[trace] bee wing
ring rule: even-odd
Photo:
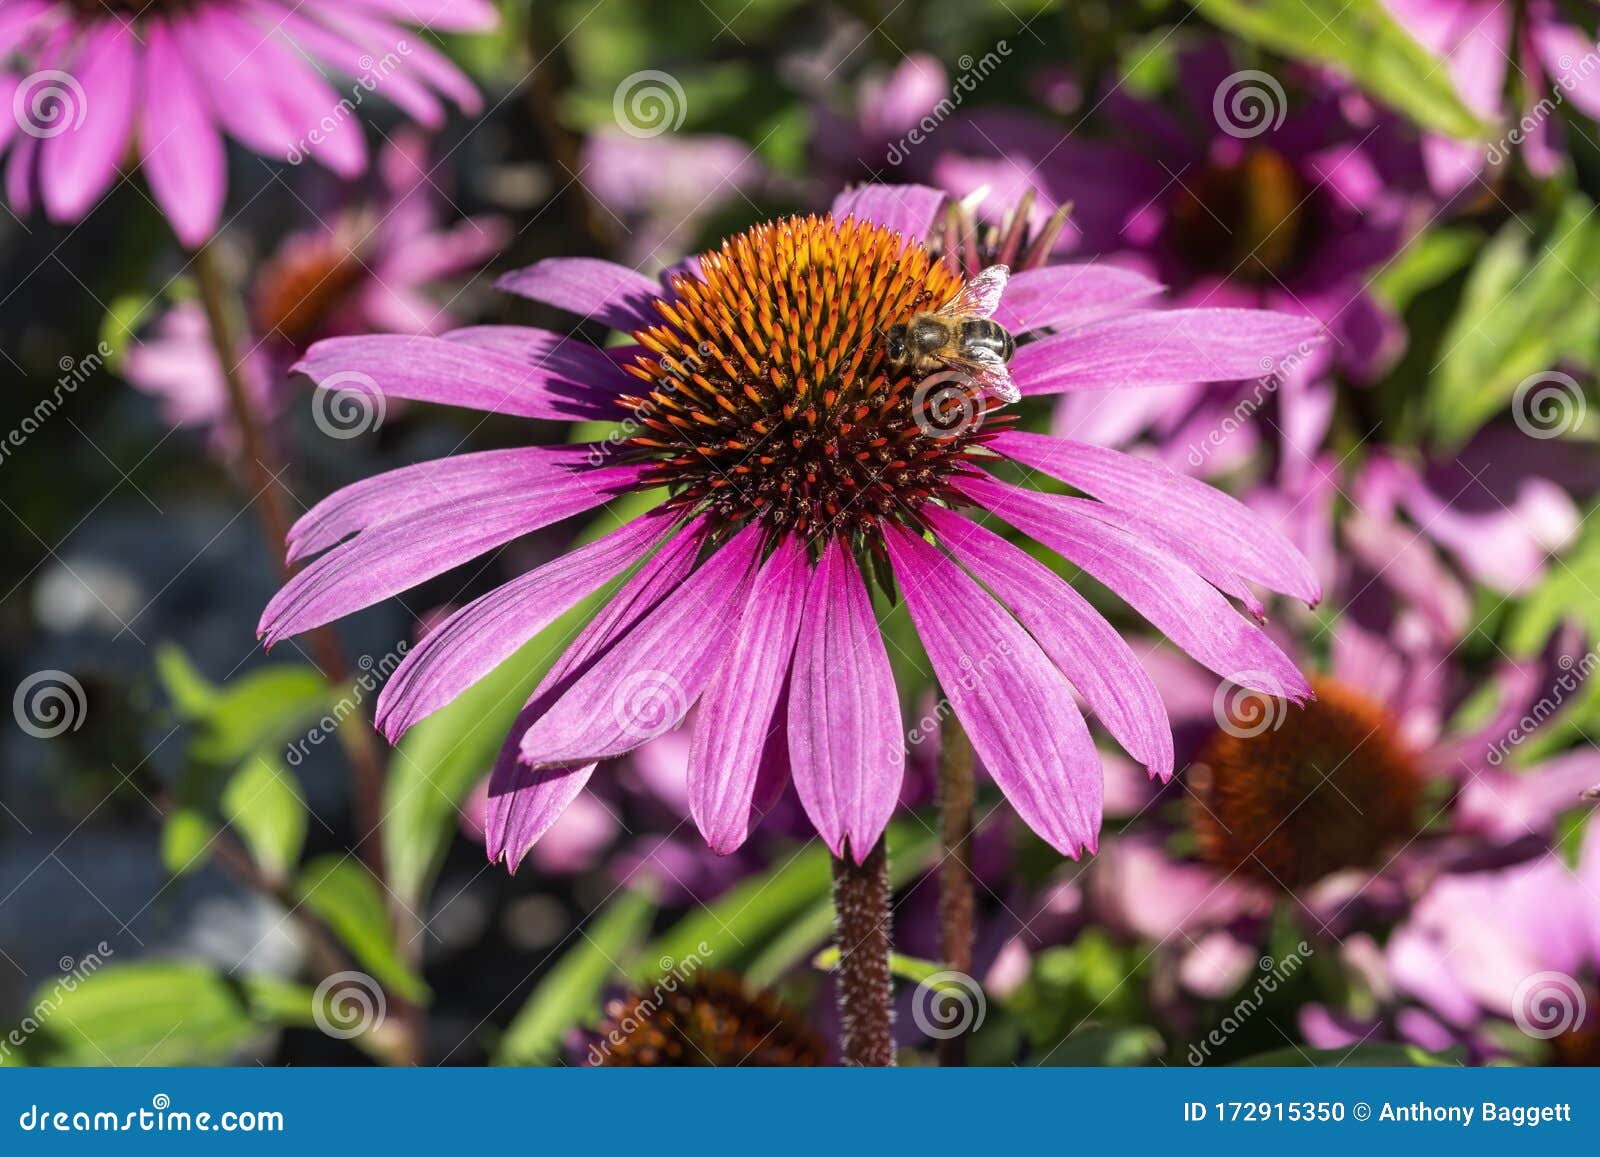
[[[941,315],[956,315],[988,318],[996,311],[1009,278],[1009,268],[1005,265],[993,265],[983,270],[963,286],[962,290],[936,312]]]
[[[1021,401],[1021,393],[1011,377],[1006,362],[990,350],[981,350],[969,357],[946,361],[951,367],[969,375],[982,388],[992,393],[1009,405]]]

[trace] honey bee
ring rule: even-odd
[[[905,324],[892,326],[884,332],[885,353],[892,367],[924,376],[946,369],[966,374],[1007,403],[1019,402],[1021,396],[1006,367],[1016,348],[1011,333],[992,319],[1010,274],[1006,265],[994,265],[983,270],[942,306],[930,312],[917,313]]]

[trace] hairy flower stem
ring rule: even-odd
[[[844,857],[833,860],[836,945],[839,949],[838,996],[842,1030],[843,1060],[849,1065],[882,1067],[894,1065],[895,1054],[892,1033],[892,985],[890,967],[891,922],[885,841],[882,837],[858,867],[848,846]]]
[[[942,853],[940,862],[939,895],[940,949],[945,969],[970,975],[973,964],[974,924],[974,898],[971,843],[975,797],[974,756],[970,741],[954,713],[947,716],[941,727],[938,800]],[[936,1052],[941,1066],[963,1066],[966,1062],[966,1041],[960,1034],[939,1040]]]
[[[208,242],[193,253],[193,265],[212,344],[222,370],[245,468],[254,491],[251,503],[262,525],[269,552],[286,579],[294,570],[285,557],[285,547],[291,520],[282,479],[284,470],[265,435],[242,376],[236,320],[241,314],[238,293],[218,259],[213,243]],[[388,892],[381,840],[385,776],[384,761],[375,734],[361,713],[356,712],[336,730],[352,769],[357,845],[368,868]],[[334,630],[324,626],[308,633],[314,657],[324,677],[336,686],[348,682],[352,670]],[[424,1028],[420,1011],[406,1002],[393,1001],[405,1035],[399,1051],[403,1063],[421,1063]],[[402,904],[391,905],[402,953],[416,955],[407,944],[420,944],[420,937],[408,937],[404,932],[415,920]]]
[[[291,519],[281,478],[284,472],[266,439],[241,374],[236,333],[237,294],[217,258],[213,245],[209,242],[194,253],[194,268],[213,346],[221,364],[244,463],[255,491],[252,505],[259,515],[270,552],[286,578],[293,572],[284,555]],[[381,827],[384,774],[382,758],[373,732],[362,723],[338,728],[354,773],[359,848],[376,877],[383,878]],[[350,679],[351,669],[335,633],[327,626],[308,633],[317,663],[330,683],[340,684]]]

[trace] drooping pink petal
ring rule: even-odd
[[[669,598],[587,669],[521,737],[522,760],[536,766],[596,761],[620,755],[677,726],[703,692],[733,640],[737,609],[745,598],[760,540],[760,524],[752,524],[716,550]]]
[[[562,614],[643,557],[671,531],[675,516],[658,510],[634,520],[591,544],[571,551],[504,584],[463,607],[429,632],[395,669],[381,692],[376,709],[376,724],[392,743],[414,724],[455,699],[469,686],[481,679]]]
[[[742,612],[735,640],[708,686],[698,712],[690,750],[687,779],[691,814],[708,845],[721,855],[738,849],[761,817],[755,806],[763,763],[781,693],[787,679],[810,574],[802,539],[783,538],[756,578]]]
[[[1162,285],[1140,274],[1103,263],[1049,265],[1012,274],[994,320],[1016,335],[1042,328],[1072,329],[1120,313],[1162,291]]]
[[[949,510],[929,504],[923,514],[946,549],[993,592],[1031,634],[1122,746],[1145,766],[1152,777],[1169,780],[1175,767],[1171,728],[1159,692],[1119,633],[1079,594],[1046,567],[994,533]]]
[[[517,491],[452,499],[416,510],[409,518],[379,523],[327,552],[289,580],[267,606],[257,631],[269,646],[286,637],[329,622],[403,591],[529,532],[594,507],[638,484],[644,468],[630,466],[571,473],[542,492]]]
[[[1292,661],[1256,626],[1243,619],[1213,586],[1148,542],[1093,517],[1084,501],[1038,493],[975,477],[962,481],[962,489],[979,505],[995,513],[1098,579],[1203,665],[1239,685],[1298,702],[1311,696],[1311,688]]]
[[[903,597],[943,690],[987,769],[1029,827],[1059,852],[1076,859],[1083,848],[1096,849],[1103,808],[1103,780],[1098,753],[1063,677],[1025,630],[967,575],[936,548],[908,530],[893,526],[885,530],[885,541]]]
[[[1263,310],[1233,309],[1135,310],[1021,346],[1011,362],[1011,374],[1024,394],[1037,395],[1089,389],[1116,389],[1262,377],[1293,364],[1297,350],[1309,351],[1319,339],[1319,322]]]
[[[226,194],[226,159],[222,140],[208,110],[208,97],[184,59],[175,38],[163,20],[146,22],[142,112],[139,133],[143,171],[155,198],[171,222],[181,243],[193,249],[208,239],[217,227]]]
[[[1020,431],[1006,431],[988,443],[995,451],[1045,473],[1111,505],[1157,519],[1180,537],[1256,583],[1314,604],[1322,597],[1318,578],[1303,555],[1267,521],[1230,496],[1195,479],[1181,475],[1161,463],[1078,442]]]
[[[420,25],[430,29],[452,32],[482,31],[494,27],[498,22],[498,11],[491,0],[347,0],[347,4],[371,10],[392,20]]]
[[[114,19],[97,25],[88,32],[73,71],[83,95],[83,112],[82,122],[45,141],[41,151],[40,174],[42,197],[47,214],[56,222],[72,222],[81,218],[98,200],[115,177],[131,132],[139,68],[138,45],[132,31]]]
[[[448,97],[464,114],[475,115],[482,109],[482,98],[471,81],[423,36],[409,29],[396,27],[384,19],[371,17],[355,8],[327,6],[318,14],[321,20],[364,46],[371,66],[363,72],[372,75],[373,92],[383,96],[386,79],[405,72]]]
[[[603,383],[615,383],[615,371],[603,366],[577,343],[555,346],[532,363],[462,340],[422,335],[378,334],[327,338],[314,344],[292,371],[308,374],[318,386],[380,398],[410,399],[520,417],[568,420],[617,417],[616,392]]]
[[[497,757],[490,780],[485,823],[486,850],[492,863],[503,858],[513,873],[528,850],[558,818],[593,773],[596,763],[534,769],[521,761],[521,742],[524,734],[586,669],[665,599],[690,573],[702,541],[702,525],[697,523],[683,529],[640,567],[576,638],[542,680],[511,729]]]
[[[838,220],[854,217],[897,231],[910,243],[922,244],[929,237],[935,217],[948,196],[942,190],[920,185],[892,185],[870,184],[840,193],[833,201],[831,215]]]
[[[302,516],[288,532],[288,557],[291,562],[321,552],[349,535],[384,522],[407,519],[419,509],[449,500],[513,492],[526,493],[533,502],[585,467],[592,449],[578,446],[530,446],[468,453],[414,464],[365,478],[327,496]]]
[[[888,823],[899,797],[904,772],[905,738],[892,674],[867,589],[854,560],[837,538],[830,538],[810,579],[793,660],[788,720],[791,773],[801,803],[817,832],[836,857],[844,857],[846,844],[858,865],[871,852]]]
[[[505,275],[496,282],[498,288],[565,310],[582,318],[598,320],[613,329],[626,333],[658,323],[660,318],[650,303],[664,295],[663,287],[650,278],[627,267],[603,260],[587,258],[550,258]]]
[[[266,0],[247,0],[247,6],[260,19],[272,22],[313,57],[330,65],[346,76],[359,77],[369,72],[374,59],[364,46],[346,32],[334,30],[309,17],[298,8],[281,8],[269,5]],[[382,82],[384,96],[423,127],[434,130],[441,128],[445,120],[444,106],[426,86],[402,69],[388,72]]]

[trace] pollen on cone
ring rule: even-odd
[[[657,463],[647,484],[672,488],[674,501],[686,507],[707,507],[732,528],[759,517],[775,532],[852,534],[870,532],[882,519],[911,518],[923,501],[945,495],[973,449],[1010,422],[975,385],[959,407],[944,393],[936,405],[917,395],[918,380],[889,366],[883,350],[884,330],[949,301],[961,288],[962,278],[899,233],[865,221],[810,215],[764,224],[731,238],[701,258],[701,275],[674,278],[675,300],[655,303],[663,322],[633,335],[648,352],[627,368],[650,388],[622,401],[637,432],[629,446],[640,458]],[[944,416],[953,411],[963,418],[952,425]]]

